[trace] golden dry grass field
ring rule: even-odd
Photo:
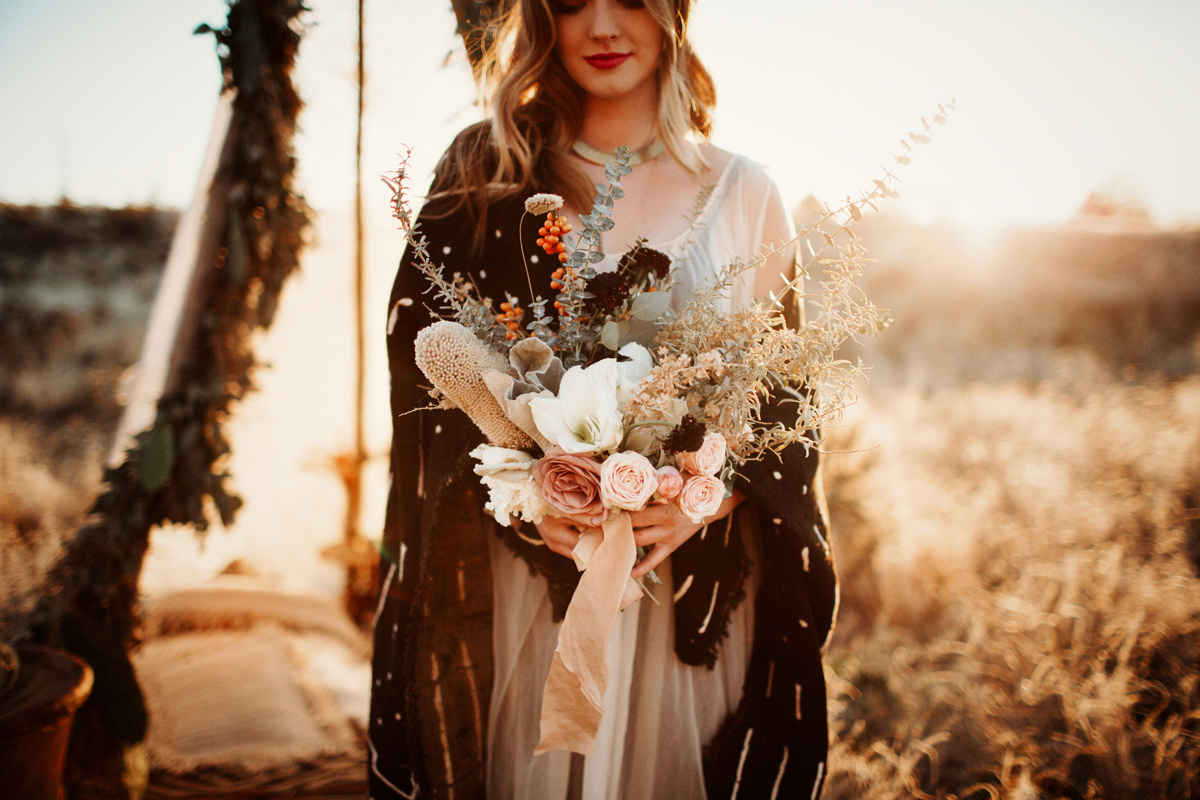
[[[119,402],[122,378],[138,358],[145,327],[173,232],[176,213],[152,208],[85,208],[66,203],[55,207],[25,207],[0,204],[0,641],[19,635],[25,615],[32,610],[44,576],[66,538],[74,534],[99,492],[104,461],[121,409]]]
[[[876,374],[842,427],[829,432],[826,484],[843,589],[839,621],[828,660],[835,738],[826,798],[1192,798],[1200,791],[1200,382],[1195,368],[1200,320],[1200,237],[1194,232],[1043,230],[1011,235],[982,259],[955,243],[953,232],[899,228],[884,232],[873,249],[881,264],[865,279],[869,292],[897,321],[862,353]]]

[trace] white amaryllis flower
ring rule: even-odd
[[[549,509],[542,496],[541,489],[532,474],[532,468],[537,459],[524,451],[481,444],[469,454],[481,462],[473,468],[489,491],[489,499],[485,506],[502,526],[510,526],[510,516],[516,516],[527,522],[539,523]]]
[[[618,350],[619,355],[630,360],[617,362],[617,399],[620,404],[624,403],[634,387],[639,381],[648,376],[653,368],[653,362],[650,352],[643,346],[634,342],[629,342]]]
[[[618,372],[615,358],[601,360],[585,368],[577,366],[567,370],[561,381],[557,397],[539,397],[532,400],[529,405],[535,423],[542,436],[568,453],[584,453],[613,450],[619,445],[623,435],[622,420],[616,393]]]

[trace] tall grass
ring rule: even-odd
[[[137,207],[114,209],[76,206],[65,201],[56,207],[31,207],[0,204],[0,641],[25,635],[38,593],[54,590],[45,584],[45,575],[84,519],[100,490],[105,453],[121,410],[118,394],[122,373],[136,360],[176,218],[174,211]]]
[[[49,421],[0,415],[0,641],[22,638],[39,595],[52,589],[45,583],[47,574],[59,556],[64,543],[70,539],[83,522],[100,489],[108,431],[80,417]]]
[[[835,738],[826,797],[1191,798],[1200,790],[1200,401],[1200,377],[1173,383],[1123,383],[1076,366],[1067,380],[944,387],[935,391],[897,390],[867,395],[852,426],[832,433],[829,449],[858,451],[827,458],[830,506],[843,591],[840,618],[829,659]]]

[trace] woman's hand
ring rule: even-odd
[[[670,505],[657,503],[640,511],[630,512],[636,546],[650,548],[649,552],[633,569],[632,578],[639,579],[657,567],[663,560],[704,526],[726,517],[744,500],[744,495],[735,489],[731,497],[725,499],[716,512],[699,523],[693,522]],[[581,528],[568,518],[546,515],[536,528],[550,550],[567,558],[573,558],[572,553],[580,538]]]
[[[555,516],[547,514],[535,527],[551,551],[572,559],[572,552],[580,538],[580,529],[567,518]]]
[[[641,511],[631,512],[635,543],[639,546],[651,548],[647,555],[633,568],[632,577],[636,579],[641,578],[655,568],[670,554],[704,526],[727,516],[743,501],[745,495],[735,490],[731,497],[726,498],[716,512],[699,523],[695,523],[668,504],[654,504]]]

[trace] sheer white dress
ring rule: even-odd
[[[685,800],[705,798],[701,751],[740,700],[753,642],[754,530],[732,531],[723,519],[702,535],[748,535],[752,564],[745,600],[734,611],[714,669],[683,664],[674,654],[674,592],[681,596],[688,586],[674,587],[669,557],[656,571],[665,585],[652,588],[660,606],[644,598],[620,614],[609,644],[612,670],[594,753],[583,760],[581,800],[670,797]],[[546,581],[496,539],[491,541],[494,606],[493,639],[495,670],[488,728],[488,797],[494,800],[564,800],[571,784],[572,754],[561,750],[532,756],[538,740],[541,700],[560,626],[553,622]],[[682,307],[695,289],[710,281],[718,268],[738,257],[748,261],[760,251],[770,204],[779,203],[778,190],[760,165],[734,154],[724,168],[696,229],[671,241],[650,245],[676,258],[672,306]],[[754,276],[746,274],[726,301],[736,306],[750,301]]]

